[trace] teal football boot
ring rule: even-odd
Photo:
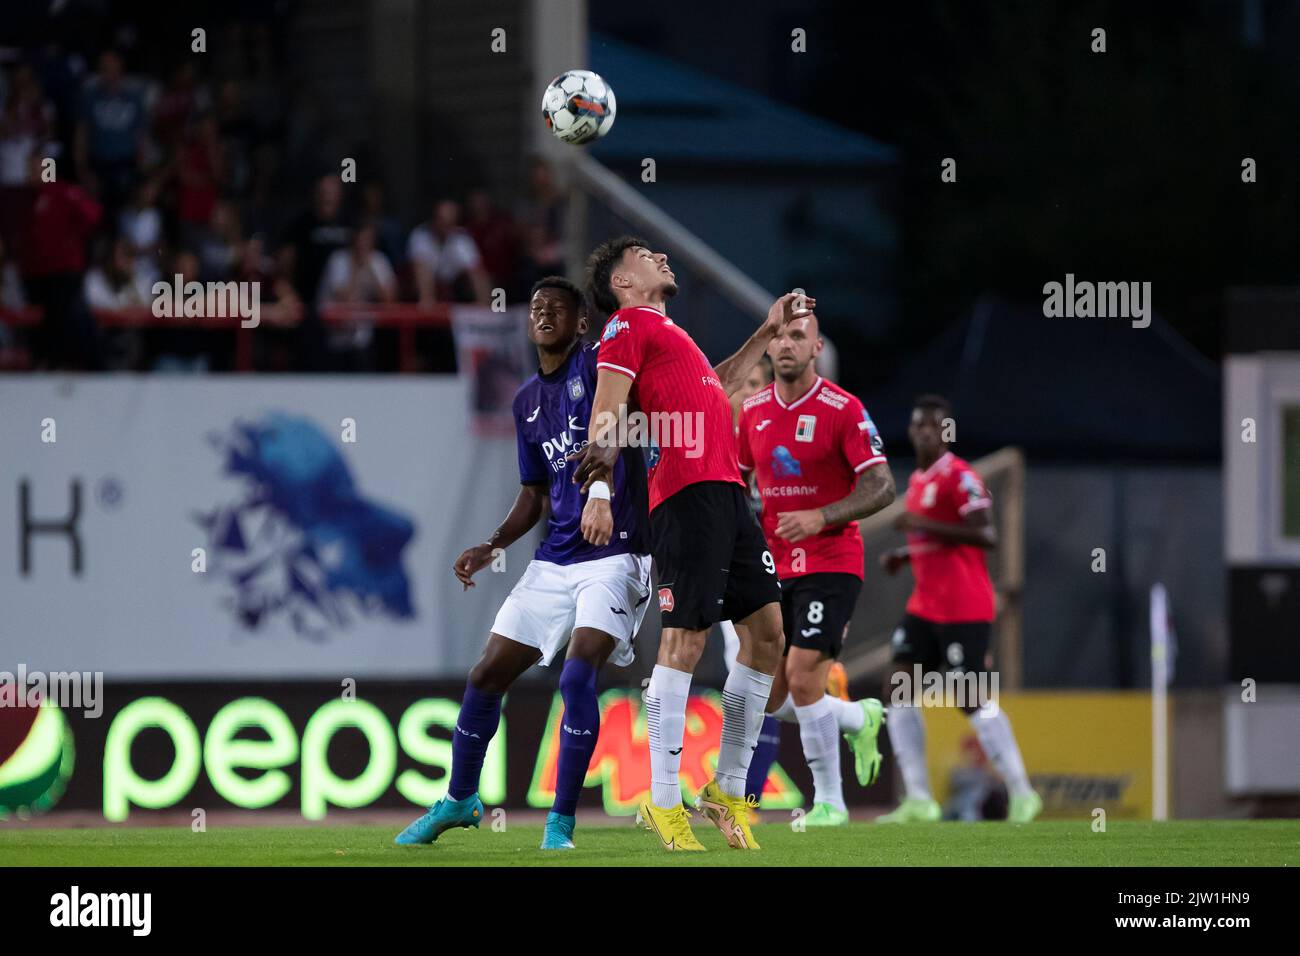
[[[575,848],[572,837],[576,821],[575,817],[570,815],[563,815],[551,810],[546,819],[544,834],[540,849],[545,850],[571,850]]]
[[[445,830],[456,828],[478,828],[484,815],[484,806],[476,793],[460,801],[445,798],[438,801],[423,815],[408,826],[393,841],[400,845],[416,845],[433,843]]]

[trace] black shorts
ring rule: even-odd
[[[767,604],[780,601],[780,588],[773,559],[741,485],[724,482],[700,482],[686,486],[660,503],[650,515],[651,550],[656,569],[662,626],[704,631],[720,620],[740,621]]]
[[[863,583],[857,575],[823,571],[781,581],[781,597],[785,636],[785,654],[792,646],[822,651],[832,658],[838,657]]]
[[[924,672],[982,672],[991,634],[991,622],[936,623],[907,613],[891,639],[892,659],[895,664],[920,664]]]

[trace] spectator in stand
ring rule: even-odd
[[[487,190],[475,189],[467,197],[467,212],[466,229],[477,246],[493,286],[506,287],[511,299],[524,298],[528,290],[517,288],[518,251],[514,224],[509,215],[497,208]]]
[[[253,340],[255,368],[280,372],[291,372],[301,368],[313,369],[313,365],[307,362],[302,340],[303,330],[300,324],[303,314],[303,306],[289,279],[277,271],[275,259],[267,253],[263,234],[255,233],[243,244],[243,258],[235,277],[240,281],[259,283],[261,323]]]
[[[93,310],[113,310],[151,306],[152,301],[151,280],[139,272],[130,242],[125,237],[118,237],[106,245],[107,252],[103,257],[103,262],[86,273],[83,292],[87,306]]]
[[[454,200],[444,198],[435,203],[431,221],[415,228],[408,239],[407,257],[413,269],[420,303],[425,307],[439,301],[490,303],[491,286],[478,249],[470,235],[460,225],[460,208]]]
[[[230,278],[241,264],[244,256],[244,242],[238,209],[231,201],[221,200],[214,205],[210,224],[198,233],[195,243],[195,250],[199,258],[202,281],[222,281]]]
[[[199,83],[193,62],[187,60],[176,67],[165,88],[158,98],[153,109],[153,134],[163,153],[168,154],[182,146],[187,131],[193,121],[210,107],[210,98],[205,88]]]
[[[386,257],[375,249],[375,228],[368,224],[357,228],[349,248],[335,251],[330,257],[325,268],[318,299],[320,305],[360,305],[374,303],[390,303],[395,301],[397,289],[396,277]],[[331,323],[328,340],[337,370],[369,371],[372,365],[368,351],[374,335],[373,322],[362,315],[340,323]]]
[[[214,346],[211,336],[206,332],[186,326],[184,319],[174,321],[172,327],[156,335],[157,355],[153,363],[154,371],[179,372],[204,372],[210,370],[217,363],[209,352]],[[200,280],[200,266],[198,256],[191,250],[183,248],[174,254],[165,273],[170,278],[179,274],[182,285]]]
[[[538,156],[532,161],[529,177],[529,196],[521,205],[517,219],[520,225],[522,252],[521,283],[527,289],[540,277],[565,272],[565,240],[567,209],[567,195],[557,184],[550,164]]]
[[[401,225],[395,217],[387,213],[385,207],[385,196],[383,187],[378,181],[369,181],[362,188],[360,222],[374,226],[375,230],[375,246],[387,259],[394,270],[400,270],[404,265],[404,248]]]
[[[160,274],[161,256],[163,240],[163,219],[157,204],[159,185],[155,177],[150,176],[141,180],[134,191],[131,203],[120,213],[118,221],[119,232],[128,242],[135,257],[137,271],[147,277],[152,284]]]
[[[254,172],[254,158],[261,139],[256,125],[246,111],[239,82],[232,79],[223,82],[219,87],[215,109],[221,142],[225,145],[228,170],[228,188],[231,195],[242,199],[248,196],[252,188]]]
[[[323,304],[348,304],[389,303],[396,301],[397,284],[395,275],[386,256],[375,248],[376,232],[374,225],[368,224],[356,229],[350,248],[336,250],[327,261],[317,301]]]
[[[278,272],[275,260],[266,252],[264,235],[255,233],[242,245],[242,256],[235,274],[237,280],[243,282],[255,282],[259,284],[262,321],[273,326],[295,326],[301,318],[301,302],[288,278]]]
[[[27,304],[22,281],[18,265],[8,254],[2,238],[0,238],[0,310],[22,311]]]
[[[28,63],[20,63],[14,68],[3,110],[0,114],[0,187],[21,187],[27,184],[29,159],[52,138],[54,131],[54,110],[42,92],[35,71]]]
[[[285,252],[289,254],[281,258],[281,268],[284,273],[293,277],[293,283],[299,297],[305,302],[314,304],[326,263],[332,254],[348,245],[351,237],[351,231],[341,217],[341,182],[337,174],[327,174],[320,177],[315,184],[311,208],[299,215],[288,228],[285,238]]]
[[[177,191],[177,216],[181,227],[182,243],[191,245],[197,243],[210,223],[224,176],[224,159],[215,116],[209,113],[200,118],[194,125],[176,159]]]
[[[146,100],[143,92],[125,76],[122,56],[110,48],[101,54],[98,73],[88,80],[82,95],[76,132],[75,159],[78,175],[83,185],[102,202],[111,215],[129,199],[142,168],[148,123]]]
[[[36,348],[37,360],[52,368],[95,368],[97,364],[97,332],[82,297],[82,277],[87,265],[86,245],[104,213],[100,204],[83,189],[62,179],[42,182],[40,157],[34,154],[29,161],[29,183],[35,192],[22,250],[23,271],[32,303],[44,308],[44,317]]]
[[[15,338],[5,320],[6,310],[21,311],[26,305],[21,279],[16,263],[9,259],[2,239],[0,239],[0,370],[6,370],[25,367],[27,356],[15,347]]]

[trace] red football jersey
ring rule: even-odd
[[[911,564],[915,585],[906,607],[908,613],[938,623],[992,621],[994,617],[994,594],[986,563],[985,549],[976,546],[940,542],[924,532],[909,532],[907,536]],[[935,521],[960,525],[966,513],[991,506],[991,500],[980,478],[967,462],[949,451],[924,471],[915,470],[909,480],[904,503],[908,511]]]
[[[781,580],[819,572],[841,572],[863,577],[864,550],[857,521],[826,528],[819,534],[793,544],[775,535],[781,512],[820,508],[850,494],[862,470],[886,461],[878,432],[858,398],[819,376],[806,394],[788,405],[784,403],[771,383],[745,401],[742,409],[738,439],[740,468],[754,471],[763,503],[762,525]]]
[[[633,379],[629,400],[649,418],[650,435],[656,443],[647,450],[650,510],[689,484],[708,481],[734,482],[743,486],[736,457],[736,444],[729,401],[711,364],[689,335],[665,315],[649,307],[632,307],[614,312],[602,333],[596,367],[621,373]]]

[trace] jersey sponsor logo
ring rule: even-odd
[[[585,394],[585,387],[580,377],[573,377],[568,382],[568,390],[571,398],[576,401],[581,400]]]
[[[775,477],[798,477],[803,476],[800,463],[784,444],[774,447],[772,454],[772,470]]]
[[[747,399],[743,403],[743,408],[747,410],[758,406],[772,400],[772,392],[770,388],[765,388]]]
[[[756,425],[755,430],[757,432],[761,432],[771,423],[771,419],[765,419]]]
[[[566,456],[572,452],[579,451],[588,444],[587,440],[578,441],[575,435],[566,430],[558,436],[544,440],[541,444],[543,454],[554,471],[563,470],[567,465]],[[574,428],[574,421],[571,415],[569,422],[570,428]]]
[[[630,330],[630,323],[624,320],[615,319],[611,319],[607,324],[602,334],[601,341],[604,342],[612,339],[621,331],[626,330]]]
[[[823,388],[818,391],[817,400],[825,403],[836,409],[842,409],[847,404],[849,396],[826,388]]]
[[[819,485],[775,485],[762,489],[762,497],[790,497],[813,496],[818,495]]]
[[[534,409],[533,413],[526,418],[526,421],[530,423],[536,420],[540,412],[540,405]]]
[[[720,380],[713,376],[702,376],[701,380],[703,384],[723,388]]]
[[[795,440],[801,442],[812,442],[814,434],[816,422],[815,416],[807,414],[799,416],[797,423],[795,435]]]
[[[661,587],[658,592],[659,602],[659,607],[661,612],[671,612],[675,606],[675,599],[671,587]]]

